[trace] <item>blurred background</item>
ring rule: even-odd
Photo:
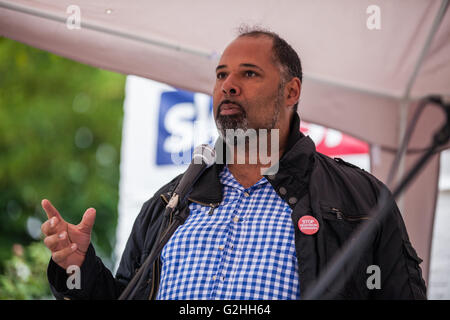
[[[122,131],[124,88],[126,76],[81,64],[28,46],[5,38],[0,38],[0,210],[1,214],[0,233],[0,299],[31,299],[51,297],[46,277],[46,268],[51,254],[43,244],[40,226],[47,218],[39,203],[44,198],[48,198],[69,222],[78,224],[85,209],[92,207],[97,209],[93,240],[97,253],[109,267],[113,268],[113,253],[117,220],[120,150]]]

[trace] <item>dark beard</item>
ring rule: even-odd
[[[222,136],[225,136],[226,130],[229,129],[235,129],[233,130],[240,129],[241,129],[245,131],[249,128],[248,127],[247,115],[244,110],[243,112],[235,115],[219,115],[216,119],[216,121],[217,127]]]

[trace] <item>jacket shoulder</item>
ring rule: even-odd
[[[318,152],[317,151],[315,157],[317,163],[323,167],[326,167],[333,171],[342,175],[354,178],[358,180],[365,180],[367,179],[376,184],[380,186],[384,185],[383,183],[370,173],[363,169],[357,166],[338,157],[334,157],[332,158],[328,156]]]
[[[381,190],[387,187],[373,175],[363,169],[340,158],[332,158],[316,151],[315,160],[315,165],[312,174],[311,183],[315,185],[320,184],[320,197],[322,202],[332,202],[347,208],[350,212],[354,212],[355,214],[368,213],[369,209],[375,205]]]

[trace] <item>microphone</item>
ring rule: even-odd
[[[182,203],[189,194],[192,188],[195,183],[205,170],[215,163],[215,151],[212,147],[207,144],[198,145],[194,150],[191,163],[176,187],[166,207],[166,211],[171,212],[177,207],[180,202]]]

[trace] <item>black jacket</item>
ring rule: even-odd
[[[291,215],[295,231],[295,243],[298,265],[301,294],[305,293],[312,286],[326,266],[358,226],[365,221],[370,210],[376,203],[381,189],[386,187],[369,173],[340,159],[333,159],[317,152],[311,139],[300,133],[299,128],[300,120],[295,114],[285,153],[280,160],[278,174],[266,177],[282,199],[286,201],[293,210]],[[371,246],[364,253],[345,285],[337,290],[329,288],[335,299],[426,299],[426,289],[419,265],[422,261],[417,255],[409,240],[401,214],[396,205],[371,239]],[[81,289],[67,289],[66,282],[67,277],[66,272],[51,260],[47,272],[52,291],[57,299],[116,299],[142,264],[154,245],[157,231],[163,219],[162,213],[172,191],[182,175],[180,175],[164,186],[149,200],[145,202],[135,222],[115,278],[96,255],[93,246],[89,247],[85,260],[81,268]],[[218,176],[224,165],[216,164],[208,168],[195,185],[188,200],[210,206],[212,210],[222,201],[222,188]],[[137,292],[135,299],[151,299],[157,295],[161,267],[160,262],[156,261],[145,276],[147,280]],[[315,216],[319,223],[319,231],[313,235],[307,235],[300,232],[297,226],[299,219],[305,215]],[[368,289],[367,280],[371,274],[366,271],[369,265],[378,265],[381,272],[381,289]]]

